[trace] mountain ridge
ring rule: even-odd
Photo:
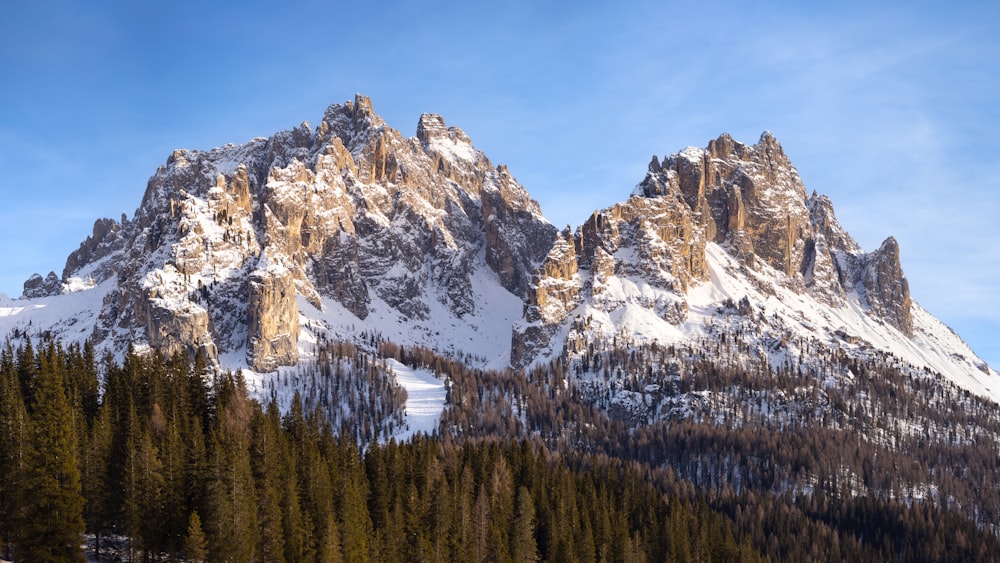
[[[7,307],[0,329],[26,331],[29,325],[69,338],[90,338],[120,353],[129,342],[143,348],[204,354],[220,366],[267,372],[308,359],[310,344],[332,335],[349,338],[366,329],[501,368],[571,357],[589,344],[609,338],[670,343],[703,337],[705,324],[722,323],[727,302],[746,314],[771,314],[770,322],[758,322],[756,340],[777,339],[783,355],[798,353],[790,339],[803,338],[862,357],[874,350],[898,355],[912,365],[940,372],[978,394],[1000,399],[996,375],[966,344],[912,301],[894,237],[866,253],[837,222],[829,197],[810,194],[777,139],[767,131],[751,146],[723,134],[702,149],[693,147],[653,160],[629,199],[593,214],[574,230],[558,231],[503,164],[494,166],[461,130],[434,113],[420,116],[414,137],[405,137],[374,113],[370,99],[358,94],[353,101],[329,106],[315,130],[307,123],[271,136],[205,151],[176,150],[151,178],[133,219],[98,219],[91,234],[67,259],[62,276],[33,277],[25,283],[24,307]],[[64,318],[40,320],[40,309],[55,317],[60,301],[74,304]]]

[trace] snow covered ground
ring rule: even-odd
[[[397,441],[405,441],[417,433],[432,434],[436,432],[445,405],[446,393],[444,380],[436,378],[430,370],[412,368],[392,359],[387,362],[395,374],[397,381],[407,392],[405,419],[407,427],[394,435]]]
[[[521,317],[523,305],[520,299],[502,287],[495,273],[480,266],[470,277],[477,309],[473,313],[457,316],[447,307],[437,295],[427,295],[424,301],[428,308],[427,318],[422,320],[406,318],[376,295],[372,295],[369,314],[364,320],[359,319],[334,299],[322,297],[322,309],[318,309],[302,296],[297,299],[302,320],[299,344],[300,358],[309,358],[312,353],[312,345],[322,336],[351,340],[363,333],[376,334],[388,341],[403,345],[418,345],[428,347],[441,354],[464,358],[466,362],[483,368],[502,369],[509,364],[512,326]]]
[[[800,354],[795,342],[817,339],[830,349],[839,349],[862,358],[868,349],[880,350],[918,368],[926,367],[941,374],[959,386],[983,397],[1000,402],[1000,374],[982,362],[958,335],[915,303],[912,308],[913,338],[866,312],[856,292],[848,295],[842,305],[833,307],[820,303],[811,295],[795,291],[780,282],[780,274],[765,267],[759,272],[744,268],[719,245],[710,242],[705,249],[710,280],[692,286],[684,296],[651,286],[643,278],[615,275],[604,281],[599,299],[581,304],[567,318],[588,318],[587,339],[611,341],[622,336],[635,343],[680,344],[711,336],[710,326],[728,322],[720,313],[726,303],[735,303],[745,299],[753,307],[761,334],[784,343],[780,352],[771,351],[771,366],[780,366],[788,354]],[[656,304],[684,300],[689,308],[684,322],[676,326],[658,313]],[[570,330],[571,323],[565,322],[555,342],[561,344]]]

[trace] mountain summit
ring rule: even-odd
[[[974,393],[1000,399],[998,376],[954,334],[913,301],[901,267],[899,245],[891,236],[875,251],[864,252],[838,223],[829,198],[808,191],[776,138],[767,131],[751,146],[723,134],[706,146],[651,160],[647,173],[626,201],[592,214],[577,229],[558,232],[504,165],[494,166],[462,131],[433,113],[420,116],[414,137],[405,137],[376,114],[368,97],[360,96],[328,108],[315,129],[306,123],[268,138],[206,151],[176,150],[154,174],[132,219],[98,219],[91,236],[68,257],[62,276],[31,277],[20,300],[5,304],[0,330],[19,333],[47,332],[69,340],[89,339],[120,354],[127,347],[202,354],[217,365],[266,372],[310,358],[313,343],[329,338],[356,339],[374,335],[401,343],[418,343],[483,366],[520,368],[541,362],[571,359],[594,347],[621,347],[639,343],[690,344],[739,339],[742,353],[777,365],[822,349],[862,359],[888,353],[916,369],[940,373]]]
[[[504,166],[494,167],[459,128],[448,127],[439,115],[422,115],[414,138],[406,138],[375,114],[369,98],[359,95],[352,101],[330,106],[314,131],[307,123],[265,139],[204,151],[176,150],[149,180],[141,205],[131,221],[98,220],[93,233],[68,259],[62,278],[66,288],[76,279],[104,295],[90,337],[119,351],[129,344],[169,351],[203,352],[208,359],[264,371],[296,363],[311,341],[350,326],[392,337],[404,334],[449,348],[452,343],[440,333],[471,333],[487,341],[451,349],[476,352],[506,348],[511,330],[487,327],[495,315],[518,316],[535,266],[546,254],[556,231]],[[33,278],[26,285],[26,298],[58,284]]]

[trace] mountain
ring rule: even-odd
[[[33,324],[65,337],[89,337],[119,353],[127,346],[203,354],[213,362],[265,372],[297,363],[317,339],[365,331],[481,357],[484,362],[500,365],[507,363],[511,323],[520,315],[534,269],[547,252],[556,232],[504,165],[494,167],[459,128],[448,128],[440,115],[421,115],[415,138],[405,138],[374,113],[369,99],[359,95],[352,102],[330,106],[315,131],[307,124],[271,137],[205,151],[176,150],[149,180],[142,203],[131,220],[98,220],[91,235],[67,260],[61,281],[53,274],[44,280],[29,279],[19,306],[25,314],[6,317],[21,327],[41,305],[65,312]]]
[[[830,198],[815,193],[808,195],[798,174],[776,139],[766,131],[756,145],[745,145],[724,134],[701,149],[691,147],[661,160],[653,156],[647,174],[628,200],[592,215],[576,232],[562,231],[534,280],[523,318],[515,328],[512,364],[525,367],[538,358],[573,357],[592,346],[624,346],[652,342],[667,344],[719,339],[736,334],[746,342],[746,354],[767,360],[773,369],[826,349],[864,360],[890,353],[915,368],[941,373],[965,389],[995,400],[1000,399],[1000,377],[953,332],[912,300],[901,265],[898,242],[889,236],[876,251],[864,252],[837,221]]]
[[[17,458],[23,416],[41,372],[67,380],[87,483],[88,500],[124,488],[124,470],[99,459],[114,444],[122,459],[145,459],[151,480],[165,461],[200,456],[246,455],[245,476],[259,481],[261,522],[268,522],[283,491],[267,493],[262,444],[282,432],[315,454],[296,456],[301,481],[331,492],[309,474],[368,479],[376,492],[403,482],[398,448],[424,450],[428,470],[465,491],[465,511],[498,515],[489,503],[525,494],[481,492],[528,475],[510,468],[475,475],[459,468],[472,443],[492,451],[503,441],[516,468],[531,450],[584,474],[633,467],[674,504],[717,513],[723,526],[773,560],[942,560],[992,560],[999,531],[1000,377],[953,332],[921,307],[911,295],[895,238],[867,252],[838,224],[830,198],[808,191],[779,142],[767,132],[752,146],[725,136],[652,161],[626,200],[594,213],[576,228],[556,229],[505,166],[493,164],[462,132],[436,115],[421,115],[413,138],[389,127],[361,95],[328,108],[319,123],[208,151],[176,150],[149,180],[141,204],[131,218],[100,219],[60,274],[31,276],[20,299],[0,299],[0,348],[1,410],[0,457]],[[207,501],[228,507],[257,493],[237,493],[235,470],[205,481],[201,462],[171,472],[176,509],[168,524],[183,532],[196,509],[219,556],[234,543],[219,522],[233,522]],[[634,536],[608,540],[611,523],[573,517],[568,507],[542,515],[539,521],[580,522],[577,545],[592,558],[605,545],[643,544]],[[333,540],[369,507],[375,531],[407,521],[373,493],[316,534]],[[122,516],[154,501],[86,515],[88,532],[121,534]],[[130,528],[126,536],[158,542],[154,552],[175,553],[178,536]],[[344,469],[310,465],[334,450],[335,435]],[[302,502],[322,522],[331,522],[321,502]],[[547,540],[540,550],[561,561],[559,546]],[[390,473],[376,469],[379,456],[396,460]],[[667,528],[671,539],[689,527],[681,519]],[[615,487],[591,486],[610,502]],[[449,537],[416,525],[422,538]],[[536,491],[565,491],[565,487],[535,483]],[[662,560],[667,546],[645,546]],[[159,522],[158,517],[130,517],[129,522]]]
[[[769,132],[749,146],[723,134],[704,149],[692,148],[651,161],[646,175],[627,200],[592,215],[577,229],[558,232],[504,165],[494,166],[463,132],[433,114],[420,116],[415,137],[405,137],[374,113],[370,99],[357,95],[354,100],[328,107],[317,128],[305,123],[289,131],[207,151],[177,149],[152,176],[133,218],[97,220],[92,233],[67,259],[62,275],[34,276],[26,282],[23,297],[1,305],[0,330],[8,334],[47,333],[71,341],[88,339],[121,355],[127,347],[202,354],[218,366],[268,372],[311,359],[320,341],[376,336],[400,344],[418,344],[478,366],[521,368],[562,359],[569,362],[596,348],[717,342],[738,337],[744,356],[776,368],[828,350],[864,361],[890,354],[916,372],[938,373],[975,394],[1000,401],[1000,378],[960,338],[913,301],[900,262],[899,246],[893,237],[867,253],[838,224],[829,197],[809,193],[780,144]]]

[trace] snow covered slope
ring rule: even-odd
[[[888,353],[919,371],[925,368],[941,374],[964,389],[1000,402],[1000,376],[977,357],[961,338],[917,304],[913,304],[913,337],[909,336],[868,312],[857,293],[849,294],[840,305],[832,306],[818,301],[809,295],[774,282],[779,273],[772,271],[757,272],[743,267],[724,247],[710,242],[706,247],[709,280],[693,285],[684,295],[656,287],[640,277],[632,275],[614,275],[602,281],[603,288],[597,300],[583,301],[566,316],[573,320],[563,324],[552,341],[556,343],[540,361],[562,354],[573,356],[594,345],[599,349],[654,343],[702,347],[727,337],[749,343],[748,356],[755,360],[763,359],[772,366],[808,364],[816,349],[839,350],[851,357],[866,359]],[[683,303],[688,312],[682,322],[676,322],[661,313],[662,304]],[[582,286],[589,281],[590,274],[585,272]]]
[[[94,232],[68,260],[62,277],[33,277],[26,286],[25,298],[5,307],[0,330],[52,334],[65,339],[88,338],[119,353],[131,344],[138,348],[203,354],[224,367],[269,372],[311,356],[313,342],[329,335],[349,339],[376,332],[404,343],[419,343],[482,365],[498,367],[508,364],[512,323],[519,317],[532,273],[547,251],[556,232],[505,166],[493,166],[460,129],[448,127],[440,116],[422,115],[415,137],[406,138],[375,114],[367,97],[357,95],[353,102],[331,105],[314,131],[308,124],[266,138],[206,151],[176,150],[149,181],[143,200],[132,219],[97,221]],[[84,289],[60,296],[61,288]],[[90,290],[77,280],[94,280]]]
[[[625,347],[640,342],[681,343],[693,346],[735,338],[746,344],[744,353],[777,367],[786,362],[805,363],[819,348],[859,358],[890,355],[917,371],[935,372],[978,395],[1000,400],[1000,378],[956,335],[912,300],[895,239],[889,238],[875,251],[866,252],[838,225],[830,199],[807,191],[780,144],[767,132],[752,146],[723,135],[701,147],[654,160],[629,199],[587,218],[579,228],[558,233],[504,165],[493,166],[460,129],[448,127],[440,116],[422,115],[414,137],[406,138],[375,114],[369,99],[359,95],[353,101],[330,106],[315,130],[307,124],[272,136],[206,151],[178,150],[152,177],[133,219],[97,221],[92,235],[68,258],[63,274],[29,279],[23,299],[0,301],[0,333],[37,337],[46,334],[71,342],[86,339],[120,354],[127,347],[203,354],[222,367],[265,373],[314,359],[320,343],[378,338],[402,344],[417,344],[480,367],[522,367],[560,357],[572,358],[593,347]]]
[[[932,371],[977,394],[1000,402],[1000,378],[956,335],[912,300],[899,259],[898,245],[891,236],[876,251],[864,252],[838,224],[828,197],[808,193],[777,140],[766,132],[755,146],[744,145],[723,134],[704,149],[690,147],[661,161],[654,157],[647,175],[628,200],[592,215],[581,227],[558,237],[533,284],[524,319],[515,325],[512,362],[521,367],[559,357],[571,359],[594,349],[621,348],[640,343],[684,344],[698,348],[734,338],[746,343],[745,354],[768,361],[773,368],[805,362],[818,350],[835,351],[860,359],[891,354],[915,372]]]

